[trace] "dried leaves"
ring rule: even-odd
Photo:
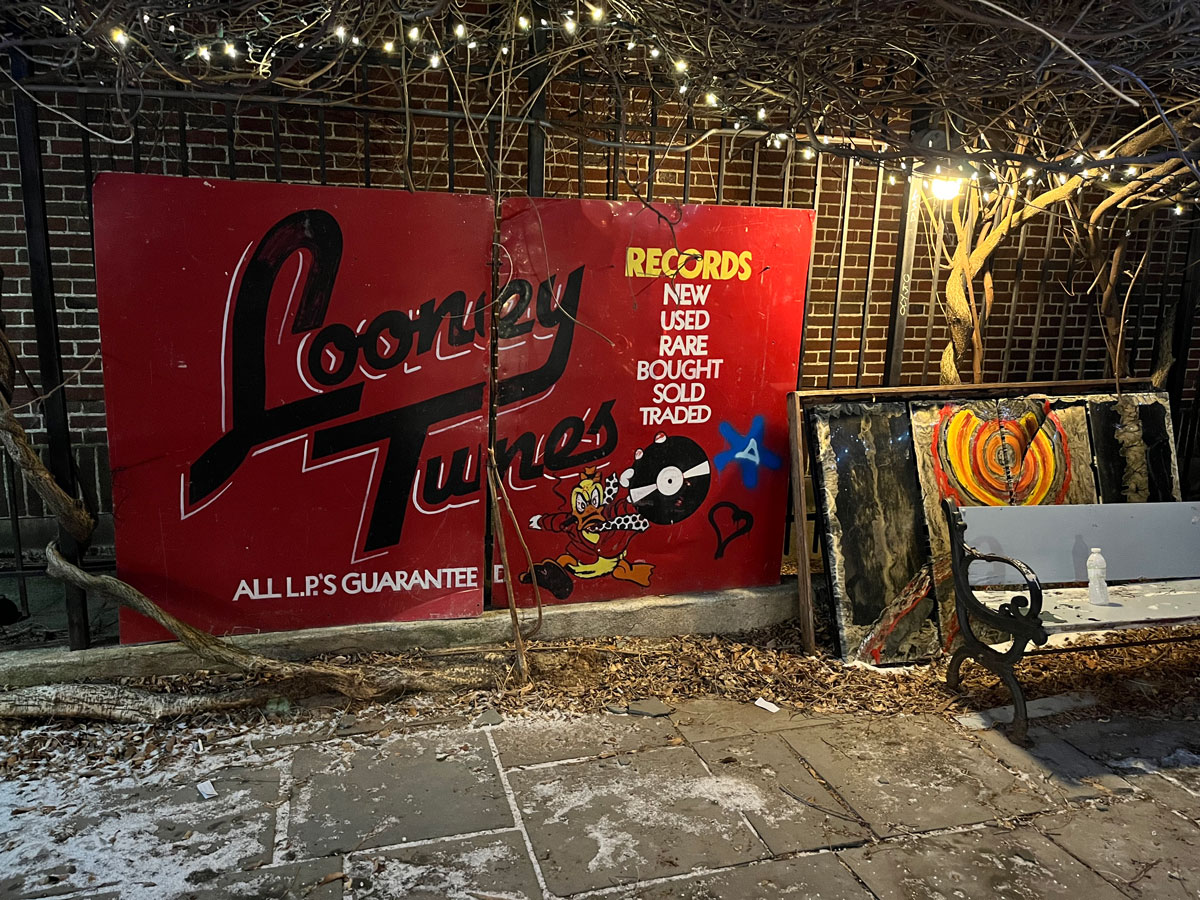
[[[784,707],[815,712],[916,713],[952,714],[1009,703],[1007,692],[990,673],[968,663],[964,670],[965,695],[952,695],[944,685],[942,663],[888,669],[848,666],[829,656],[807,656],[801,651],[798,628],[790,625],[734,636],[684,636],[666,639],[626,638],[529,643],[532,682],[519,686],[498,667],[496,689],[425,696],[419,701],[423,712],[494,707],[506,710],[595,712],[650,696],[672,704],[703,695],[749,702],[761,696]],[[1200,628],[1122,632],[1121,640],[1170,642],[1037,655],[1024,661],[1017,671],[1031,698],[1073,691],[1091,691],[1106,708],[1176,715],[1190,714],[1196,707],[1196,681],[1200,668]],[[251,676],[199,672],[186,675],[122,679],[125,684],[163,693],[216,693],[245,690],[263,682]],[[369,671],[416,667],[448,654],[444,651],[434,654],[369,654],[350,661]],[[261,718],[259,710],[201,717],[191,722],[232,722]],[[298,706],[271,719],[293,721],[321,714]],[[309,702],[357,710],[361,705],[332,697]],[[415,709],[411,701],[386,707],[390,714],[408,717]],[[1100,637],[1077,639],[1076,646],[1098,645]],[[0,771],[11,762],[0,759]],[[3,730],[18,730],[11,722]]]

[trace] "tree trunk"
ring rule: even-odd
[[[101,684],[56,684],[28,687],[0,694],[0,718],[32,718],[61,717],[91,719],[125,723],[140,723],[210,711],[229,710],[262,704],[281,693],[277,690],[257,689],[210,695],[181,695],[158,693],[122,686]]]
[[[71,497],[63,491],[29,443],[26,432],[16,418],[9,403],[0,396],[0,442],[19,468],[25,481],[31,485],[68,534],[83,546],[89,541],[95,526],[95,521],[80,500]]]
[[[965,276],[960,260],[956,258],[946,284],[946,300],[948,325],[950,333],[950,341],[943,350],[940,365],[940,384],[959,384],[962,380],[960,373],[967,360],[967,351],[973,344],[973,313],[965,288]]]
[[[502,679],[506,670],[506,657],[500,653],[482,653],[476,663],[433,666],[386,672],[369,671],[356,667],[343,667],[320,662],[296,663],[255,654],[192,626],[171,615],[129,585],[113,577],[91,575],[64,560],[52,542],[47,549],[47,570],[50,575],[92,593],[104,596],[155,621],[174,635],[197,656],[237,671],[292,682],[294,690],[329,689],[354,699],[381,699],[405,693],[491,687]]]

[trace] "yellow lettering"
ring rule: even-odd
[[[646,253],[644,248],[631,247],[627,248],[626,277],[644,277],[643,266]]]
[[[721,258],[721,252],[713,250],[705,250],[703,256],[703,279],[718,279],[719,273]]]
[[[688,257],[688,262],[678,268],[678,274],[685,278],[690,279],[698,277],[702,271],[703,265],[703,258],[701,253],[694,249],[688,249],[683,255]]]
[[[674,276],[678,273],[674,260],[678,258],[678,252],[675,248],[670,248],[663,253],[662,260],[662,270],[665,275]]]
[[[720,273],[719,277],[723,280],[727,280],[733,277],[737,270],[738,266],[738,256],[734,251],[727,250],[722,252]]]
[[[751,251],[744,251],[739,256],[739,261],[738,280],[745,281],[750,278],[752,273],[751,264]]]
[[[650,277],[657,277],[661,275],[661,264],[662,250],[659,248],[646,248],[645,276]]]

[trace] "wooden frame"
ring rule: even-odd
[[[824,404],[853,402],[866,403],[884,400],[940,399],[955,400],[1041,395],[1056,396],[1079,394],[1131,392],[1153,390],[1145,381],[1125,382],[1110,379],[1049,382],[1019,382],[947,385],[917,385],[889,387],[804,390],[787,393],[787,402],[792,470],[793,524],[797,553],[798,619],[805,652],[816,653],[816,648],[811,579],[811,553],[807,536],[807,501],[808,453],[803,414],[810,407]]]

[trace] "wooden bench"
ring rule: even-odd
[[[1014,669],[1030,645],[1044,645],[1051,634],[1179,625],[1200,622],[1200,503],[1178,503],[989,507],[961,508],[947,498],[942,507],[949,527],[957,620],[962,642],[951,658],[946,677],[950,689],[959,690],[961,664],[969,657],[997,675],[1011,691],[1015,711],[1009,737],[1018,742],[1026,741],[1028,722],[1025,698]],[[1106,559],[1111,606],[1092,605],[1088,597],[1086,560],[1092,547],[1100,547]],[[984,640],[975,630],[980,624],[992,630],[992,639]],[[1028,596],[997,588],[1022,584]],[[995,645],[1013,641],[1005,650]]]

